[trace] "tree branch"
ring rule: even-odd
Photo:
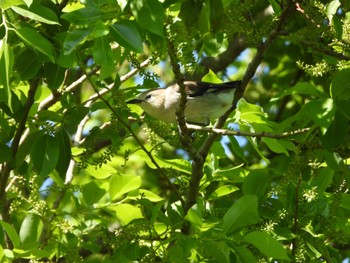
[[[212,127],[205,127],[196,125],[188,124],[187,123],[187,127],[189,131],[201,131],[209,133],[213,133],[219,135],[224,135],[241,136],[256,137],[258,138],[265,137],[278,139],[285,138],[301,134],[308,132],[311,128],[305,128],[293,131],[283,133],[279,134],[276,134],[264,132],[259,133],[242,131],[236,131],[224,129],[220,129]]]
[[[5,189],[11,172],[13,170],[13,166],[15,162],[15,159],[18,149],[22,135],[25,130],[26,122],[27,122],[30,110],[35,100],[34,99],[37,89],[39,85],[40,79],[37,79],[30,82],[27,99],[24,108],[21,121],[19,123],[11,145],[11,149],[12,153],[11,160],[5,164],[1,172],[0,189],[1,211],[2,220],[7,221],[5,222],[10,222],[9,210],[9,206]],[[12,243],[6,234],[6,246],[10,248],[14,247]]]
[[[176,82],[180,89],[179,90],[181,95],[179,104],[176,110],[175,115],[176,113],[177,122],[179,130],[180,140],[185,149],[188,153],[191,158],[195,157],[196,152],[192,144],[192,139],[186,125],[185,115],[185,111],[187,102],[187,95],[184,83],[184,78],[180,70],[180,66],[177,59],[176,54],[176,50],[169,36],[167,39],[168,48],[168,52],[170,59],[171,67],[172,65],[172,70],[175,76]]]
[[[249,65],[244,75],[240,88],[236,90],[235,97],[233,100],[231,108],[223,115],[217,121],[214,126],[215,129],[219,129],[222,128],[231,112],[236,108],[236,104],[237,102],[243,94],[248,83],[254,75],[263,58],[263,56],[266,50],[277,37],[285,22],[286,18],[290,11],[290,9],[293,5],[293,1],[289,0],[280,16],[277,24],[274,30],[270,34],[267,38],[266,41],[261,43],[258,47],[257,52],[255,56]],[[211,133],[208,137],[193,159],[192,166],[192,173],[190,181],[188,197],[184,209],[185,213],[189,212],[188,211],[196,202],[199,190],[200,181],[203,176],[203,168],[205,160],[208,154],[211,147],[218,135],[217,133]],[[185,233],[190,233],[190,225],[185,224],[181,230]]]

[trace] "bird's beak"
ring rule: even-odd
[[[128,104],[139,104],[143,101],[138,99],[137,99],[133,99],[126,102]]]

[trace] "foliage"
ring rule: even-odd
[[[348,2],[336,0],[321,1],[202,0],[198,1],[116,0],[57,1],[47,0],[2,0],[0,4],[1,12],[0,35],[0,170],[1,229],[0,262],[134,262],[341,262],[349,256],[350,232],[350,171],[349,130],[350,108],[350,6]],[[186,79],[227,80],[243,79],[244,98],[240,98],[233,112],[220,118],[214,129],[198,128],[194,131],[181,124],[167,124],[142,115],[141,109],[124,103],[142,90],[180,81]],[[220,137],[219,131],[233,132],[237,133]]]

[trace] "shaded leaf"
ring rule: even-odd
[[[226,233],[230,233],[241,227],[257,223],[259,221],[258,206],[258,200],[256,196],[252,195],[243,195],[237,202],[233,204],[225,214],[223,218],[223,231]]]
[[[89,28],[76,29],[76,30],[68,32],[63,44],[63,53],[64,55],[68,55],[74,51],[77,46],[85,41],[88,36],[92,33],[93,29],[94,28],[89,27]]]
[[[38,174],[44,177],[50,174],[55,168],[57,164],[59,156],[59,148],[57,140],[53,137],[47,134],[44,134],[36,140],[36,142],[31,152],[31,159],[33,163],[35,169],[37,170]]]
[[[54,62],[56,56],[54,48],[50,41],[48,40],[35,30],[31,28],[27,27],[22,27],[15,30],[16,34],[28,45],[37,50],[41,53],[47,56],[51,62]]]
[[[330,92],[330,94],[333,99],[342,99],[340,100],[349,99],[350,97],[350,81],[349,77],[350,73],[350,68],[347,68],[342,70],[335,73],[334,78],[333,76]]]
[[[56,139],[58,143],[59,151],[59,156],[56,167],[56,170],[59,174],[61,178],[65,178],[65,176],[71,160],[71,154],[72,156],[71,149],[71,145],[70,140],[68,134],[63,130],[59,130],[55,135]]]
[[[133,21],[129,21],[125,20],[126,21],[121,21],[114,24],[110,26],[111,28],[110,33],[116,42],[128,49],[141,53],[143,52],[143,45],[141,36],[135,25]]]
[[[268,257],[271,257],[275,259],[285,260],[290,261],[290,260],[286,252],[286,251],[280,243],[268,234],[266,232],[258,231],[253,231],[244,236],[242,240],[249,243],[253,245],[257,248],[265,255]]]
[[[11,160],[12,156],[12,152],[10,148],[6,145],[4,144],[0,144],[0,163],[3,163]]]

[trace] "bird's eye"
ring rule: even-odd
[[[151,94],[149,94],[144,98],[147,100],[151,98]]]

